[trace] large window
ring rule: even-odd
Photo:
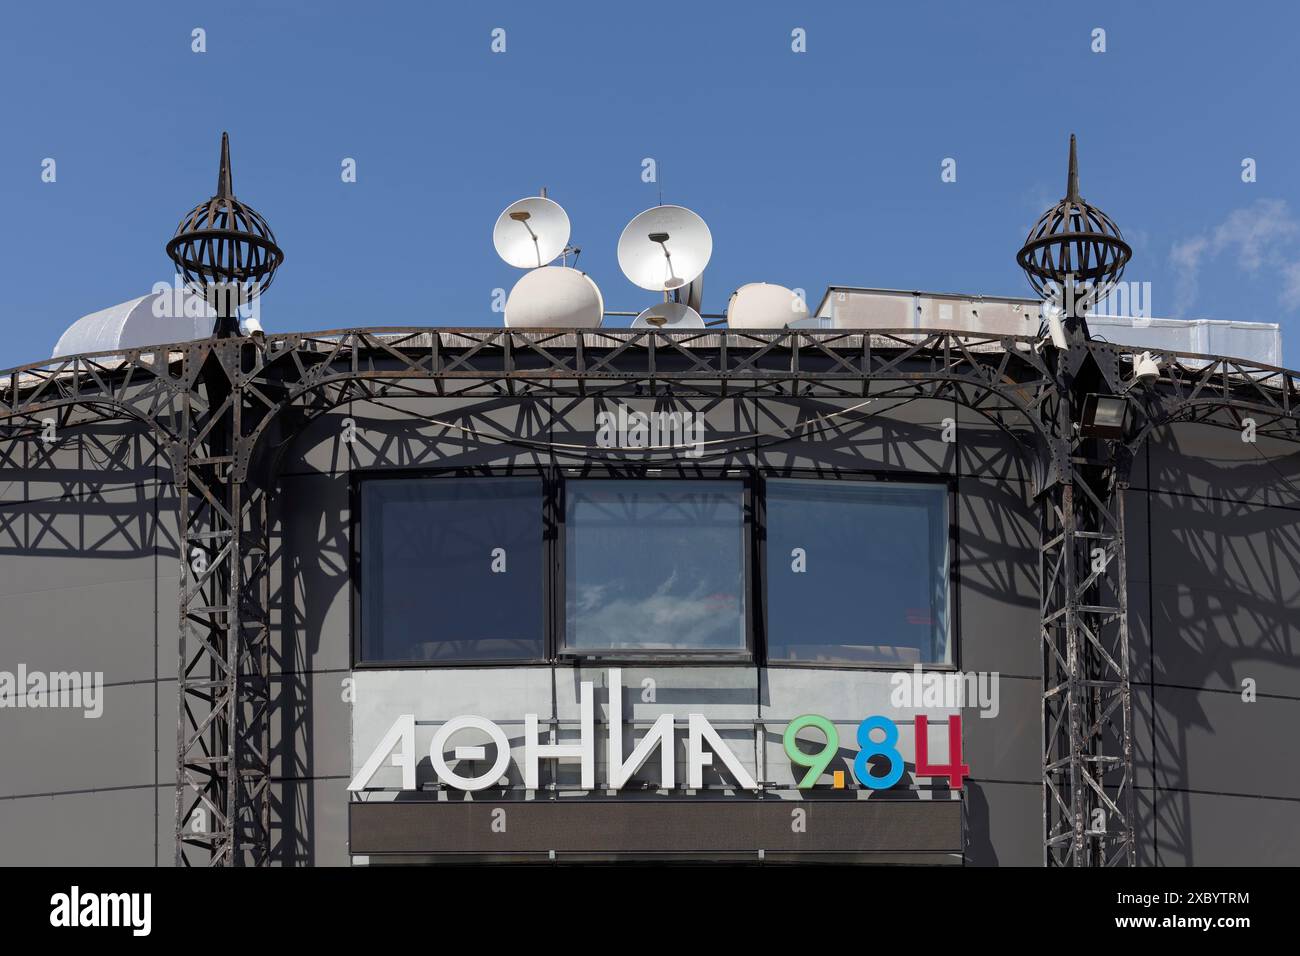
[[[364,665],[466,664],[539,661],[578,657],[758,660],[772,664],[903,667],[953,664],[950,636],[949,487],[945,484],[843,479],[664,477],[570,477],[554,472],[544,477],[368,477],[360,483],[357,661]]]
[[[746,563],[745,484],[737,480],[571,480],[565,486],[565,649],[574,652],[742,652],[746,651]]]
[[[540,478],[433,478],[368,480],[362,484],[360,659],[364,662],[462,662],[542,659],[545,655],[545,571],[543,529],[543,484]]]
[[[947,491],[945,486],[839,480],[768,480],[766,487],[767,642],[769,661],[872,663],[907,666],[917,663],[951,663],[948,635],[948,540]]]

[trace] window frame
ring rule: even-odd
[[[939,475],[906,471],[888,472],[838,472],[832,480],[872,483],[889,483],[944,486],[946,493],[944,497],[945,518],[947,526],[946,545],[947,583],[946,634],[951,660],[944,662],[921,662],[922,671],[955,672],[961,669],[959,558],[960,551],[957,516],[958,478],[953,475]],[[827,480],[827,473],[805,468],[769,468],[759,468],[758,503],[755,522],[759,540],[757,577],[759,581],[756,610],[761,616],[761,624],[757,629],[762,638],[762,666],[769,668],[896,672],[900,669],[896,663],[880,662],[771,660],[768,654],[768,588],[767,485],[770,480]]]
[[[755,625],[755,593],[758,583],[755,555],[756,496],[754,469],[699,466],[679,463],[650,465],[615,463],[586,463],[582,465],[558,467],[556,505],[557,518],[555,578],[551,591],[554,607],[552,652],[556,663],[572,662],[576,667],[591,662],[603,664],[681,664],[686,666],[709,664],[755,664],[759,662]],[[734,650],[703,648],[698,650],[674,648],[566,648],[568,583],[567,575],[567,487],[569,480],[580,481],[620,480],[663,481],[734,481],[741,490],[742,543],[742,591],[745,603],[742,626],[744,645]]]
[[[899,470],[887,472],[840,471],[762,466],[707,466],[676,462],[655,463],[586,461],[575,464],[517,466],[377,468],[352,469],[349,473],[349,520],[350,580],[348,584],[351,670],[424,670],[542,666],[639,665],[672,667],[749,665],[770,668],[896,672],[897,664],[870,662],[771,661],[768,656],[767,482],[772,479],[890,482],[944,486],[947,527],[947,635],[952,661],[921,664],[925,671],[950,672],[961,670],[960,560],[958,476]],[[452,661],[365,661],[361,655],[362,609],[362,487],[366,482],[413,478],[436,480],[446,478],[485,480],[504,478],[538,478],[542,481],[543,587],[543,657]],[[565,485],[570,480],[619,478],[649,480],[729,480],[742,486],[742,508],[745,612],[744,623],[745,647],[734,651],[665,649],[568,649],[564,647],[567,592],[565,544]]]
[[[551,516],[554,497],[550,470],[541,467],[497,468],[423,468],[361,469],[350,472],[349,491],[349,520],[351,576],[349,617],[351,622],[350,649],[350,665],[352,670],[435,670],[453,668],[481,668],[531,666],[551,663],[550,657],[553,640],[550,627],[553,616],[551,605],[554,599],[551,573],[554,547]],[[364,626],[362,598],[364,556],[363,549],[362,508],[364,485],[369,482],[397,480],[425,480],[470,479],[477,481],[539,477],[542,485],[542,510],[539,516],[541,524],[543,576],[542,593],[542,654],[541,658],[471,659],[435,661],[415,660],[366,661],[362,653],[362,633]]]

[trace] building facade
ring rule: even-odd
[[[733,333],[501,333],[425,332],[235,340],[232,362],[256,348],[246,396],[307,354],[333,372],[264,400],[275,421],[244,444],[265,487],[266,710],[253,715],[267,754],[265,818],[271,862],[287,865],[612,860],[1042,865],[1045,803],[1041,479],[1030,384],[1007,366],[1034,343],[967,332],[953,340],[830,332]],[[119,409],[89,413],[96,390],[144,394],[146,359],[172,370],[171,402],[210,346],[197,344],[16,373],[8,378],[9,433],[0,439],[0,616],[13,692],[3,711],[0,837],[6,863],[172,865],[181,834],[219,825],[192,788],[178,787],[178,676],[194,684],[178,606],[224,555],[191,527],[176,478],[178,445]],[[1300,445],[1281,427],[1248,434],[1228,403],[1153,429],[1136,447],[1123,496],[1134,851],[1139,865],[1294,864],[1300,861],[1300,775],[1286,759],[1300,708]],[[958,340],[1005,382],[1004,401],[925,372]],[[102,694],[88,706],[52,706],[29,675],[102,674]],[[746,355],[720,375],[700,355]],[[1289,412],[1290,375],[1270,395]],[[501,374],[474,371],[489,352]],[[1168,369],[1205,367],[1169,354]]]

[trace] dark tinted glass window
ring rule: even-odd
[[[574,480],[565,485],[566,647],[577,650],[655,650],[742,651],[746,648],[744,484],[732,481],[656,480]]]
[[[770,480],[766,490],[768,656],[771,661],[855,662],[903,665],[949,662],[948,619],[948,542],[947,491],[944,486],[852,481]]]
[[[537,660],[544,656],[543,486],[540,479],[488,478],[370,480],[362,484],[361,657],[365,662]]]

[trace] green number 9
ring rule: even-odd
[[[810,768],[796,786],[800,789],[808,789],[814,787],[823,772],[837,754],[839,749],[839,738],[837,730],[831,722],[820,715],[806,714],[793,719],[786,728],[783,739],[785,752],[790,760],[797,765]],[[824,746],[815,753],[809,753],[801,750],[798,745],[797,734],[806,727],[814,727],[822,732],[825,738]]]

